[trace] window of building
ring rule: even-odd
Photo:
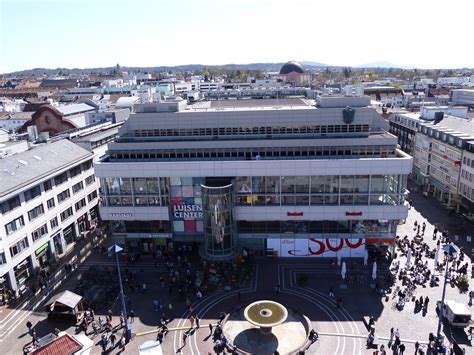
[[[60,203],[69,198],[70,198],[70,193],[69,189],[64,190],[64,191],[57,195],[58,203]]]
[[[35,241],[36,241],[48,233],[48,230],[46,222],[45,224],[40,227],[34,231],[32,233],[32,240]]]
[[[31,221],[37,218],[44,213],[44,209],[43,204],[41,204],[37,206],[29,211],[28,210],[28,215],[29,221]]]
[[[69,208],[62,212],[61,211],[60,217],[62,222],[64,221],[73,215],[73,211],[72,207],[69,207]]]
[[[54,198],[55,197],[51,198],[48,200],[47,201],[47,208],[50,209],[54,207],[55,207],[55,202]]]
[[[52,185],[52,180],[51,179],[44,182],[43,183],[44,191],[48,191],[52,189],[53,183]]]
[[[21,216],[17,218],[10,222],[5,225],[6,234],[9,235],[13,233],[21,228],[25,225],[23,216]]]
[[[69,170],[69,173],[71,178],[76,176],[80,174],[82,172],[81,167],[81,165],[77,165],[79,166],[74,167]]]
[[[80,191],[84,188],[84,185],[82,181],[81,181],[76,184],[72,186],[73,195],[74,194],[75,194]]]
[[[92,191],[94,192],[89,193],[87,197],[88,201],[89,202],[90,202],[96,198],[97,198],[98,194],[97,195],[97,190]]]
[[[59,223],[58,225],[58,220],[56,216],[50,220],[50,222],[51,230],[52,230],[57,227],[58,227]]]
[[[16,256],[24,250],[28,248],[28,242],[27,237],[25,237],[12,246],[10,248],[10,253],[12,257]]]
[[[87,161],[83,163],[82,164],[82,171],[86,171],[92,168],[93,164],[92,159]]]
[[[38,185],[24,192],[25,202],[29,201],[40,195],[41,195],[41,189],[40,185]]]
[[[4,214],[9,212],[15,209],[21,205],[21,203],[19,195],[18,195],[9,199],[1,204],[1,212]]]
[[[68,179],[67,171],[55,177],[54,178],[55,184],[58,185],[59,185],[67,181]]]
[[[75,204],[75,208],[76,212],[82,208],[86,206],[86,199],[84,198],[82,199],[76,203]]]
[[[95,179],[95,175],[92,175],[88,176],[85,180],[86,186],[90,185],[90,184],[94,183]]]
[[[0,254],[0,265],[2,265],[6,263],[6,259],[5,254],[6,253],[2,252]]]

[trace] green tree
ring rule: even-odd
[[[346,67],[345,69],[344,67],[344,76],[346,79],[350,79],[349,78],[351,75],[351,71],[350,69]]]

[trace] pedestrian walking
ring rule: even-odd
[[[119,319],[120,319],[120,327],[121,329],[124,325],[124,318],[122,312]]]
[[[416,341],[415,346],[415,354],[417,354],[419,349],[420,345],[418,341]]]
[[[406,350],[405,344],[403,342],[401,345],[400,343],[399,351],[399,355],[403,355],[405,350]]]
[[[116,336],[113,332],[110,336],[111,347],[114,348],[115,346]]]
[[[380,347],[380,354],[382,355],[386,355],[385,347],[386,346],[382,344]]]
[[[27,321],[26,325],[28,329],[28,333],[31,334],[32,332],[32,328],[33,324],[29,321]]]
[[[388,346],[390,349],[393,341],[394,335],[394,330],[393,326],[390,330],[390,336],[388,344]]]
[[[160,331],[159,333],[158,331],[157,337],[157,341],[159,341],[160,345],[163,341],[163,338],[164,336],[162,331]]]
[[[200,320],[197,316],[196,314],[194,317],[196,324],[196,329],[199,329],[200,327]]]
[[[212,336],[213,331],[213,327],[212,323],[209,323],[210,336]]]
[[[397,351],[401,343],[400,339],[401,338],[397,337],[396,336],[393,348],[394,351]]]
[[[188,318],[191,324],[191,330],[193,328],[195,319],[194,320],[194,315],[193,317],[192,315]]]
[[[336,306],[339,310],[342,303],[342,298],[339,296],[337,296],[336,299]]]
[[[334,298],[335,298],[334,291],[333,293],[333,289],[332,286],[329,290],[329,297]]]
[[[110,310],[109,309],[108,314],[106,318],[107,321],[112,322],[112,311]]]
[[[122,350],[125,349],[126,340],[125,339],[125,334],[121,337],[120,342],[120,346]]]
[[[91,324],[92,324],[93,332],[94,336],[97,336],[98,334],[98,329],[97,324],[95,320],[93,320]]]
[[[220,325],[224,319],[225,319],[226,315],[224,312],[220,312],[219,317],[219,319],[218,324]]]
[[[133,323],[134,321],[134,311],[132,310],[130,310],[130,323]]]

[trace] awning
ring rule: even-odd
[[[82,296],[76,294],[70,291],[66,290],[54,296],[45,304],[44,308],[48,308],[52,311],[54,308],[56,304],[61,304],[70,308],[73,309],[77,306],[82,299]]]

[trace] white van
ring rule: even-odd
[[[445,300],[445,304],[443,317],[449,322],[452,327],[459,327],[463,328],[469,326],[471,323],[471,312],[464,304],[456,302],[452,300]],[[437,302],[437,310],[439,314],[441,306],[441,302],[439,299]]]

